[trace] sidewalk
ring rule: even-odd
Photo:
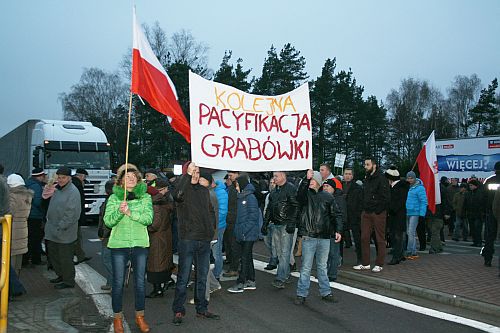
[[[9,302],[8,323],[8,332],[63,332],[68,333],[81,331],[83,325],[93,329],[84,332],[104,332],[109,325],[107,321],[101,318],[92,302],[77,285],[72,289],[56,290],[48,280],[55,277],[55,273],[47,270],[46,266],[35,266],[31,267],[25,267],[21,270],[20,279],[27,290],[27,294],[15,298]]]

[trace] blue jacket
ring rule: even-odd
[[[215,194],[216,194],[219,206],[219,220],[218,229],[226,228],[226,219],[228,211],[228,192],[226,191],[226,187],[224,183],[220,180],[218,180],[214,183],[216,183]]]
[[[26,187],[34,192],[33,200],[32,201],[30,213],[28,219],[43,219],[45,214],[42,208],[42,196],[43,188],[44,184],[41,182],[31,177],[26,182]]]
[[[415,184],[411,186],[408,192],[406,203],[406,216],[420,216],[425,217],[427,209],[427,201],[426,192],[421,180],[417,178]]]
[[[259,226],[262,219],[262,214],[259,208],[257,200],[254,194],[255,188],[250,182],[237,196],[237,216],[234,231],[234,235],[237,241],[258,241],[260,230]]]

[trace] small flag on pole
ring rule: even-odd
[[[152,108],[167,116],[172,128],[183,136],[190,143],[190,126],[180,106],[175,87],[165,70],[153,52],[149,43],[137,20],[134,7],[133,16],[133,45],[132,68],[132,77],[131,92],[143,98],[149,103]]]

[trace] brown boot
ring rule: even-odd
[[[124,319],[120,316],[115,316],[114,319],[113,323],[114,327],[114,332],[117,333],[124,333],[123,320]]]
[[[146,333],[150,331],[149,325],[147,324],[145,320],[144,315],[136,315],[135,320],[136,323],[138,327],[142,333]]]

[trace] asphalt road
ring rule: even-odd
[[[424,315],[337,290],[333,290],[337,302],[332,304],[323,302],[318,294],[318,287],[316,283],[311,283],[310,295],[303,306],[293,305],[297,281],[296,277],[284,290],[278,290],[271,286],[273,274],[256,271],[257,290],[245,292],[241,294],[231,294],[225,290],[235,282],[231,281],[222,282],[223,289],[211,294],[209,310],[221,315],[221,321],[216,321],[196,318],[194,306],[186,304],[187,314],[182,325],[176,328],[171,322],[173,315],[171,307],[175,290],[168,290],[162,298],[146,299],[146,318],[155,332],[175,330],[185,332],[303,332],[313,331],[318,332],[436,332],[480,332],[477,329]],[[90,241],[96,239],[96,227],[91,226],[83,228],[84,250],[94,258],[87,263],[100,274],[104,274],[100,256],[100,241]],[[133,282],[124,293],[124,313],[134,333],[134,305]],[[147,292],[151,291],[151,286],[147,285]],[[192,297],[192,290],[187,297]]]

